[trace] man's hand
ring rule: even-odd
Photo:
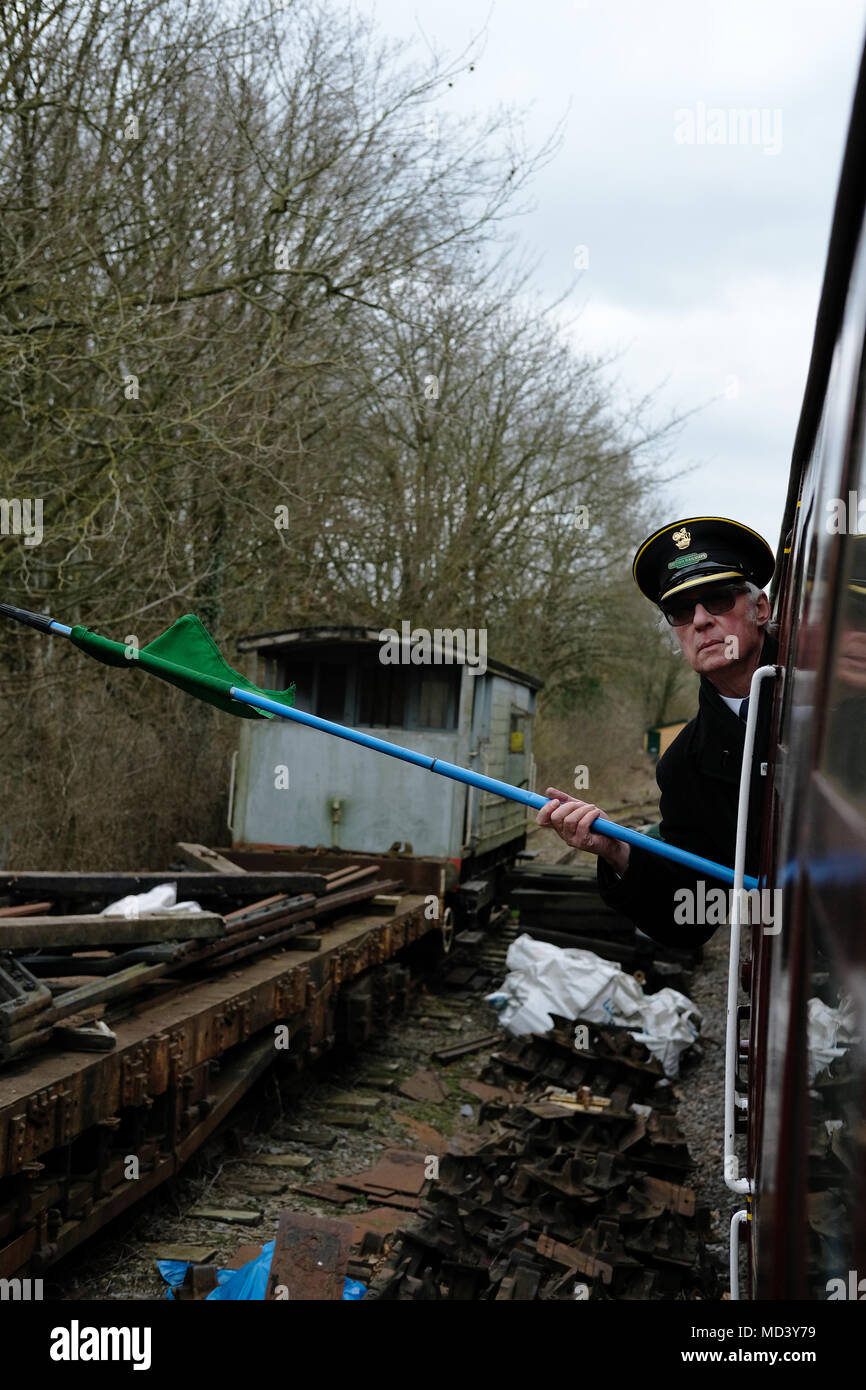
[[[549,787],[544,794],[552,799],[537,812],[537,823],[542,826],[550,825],[570,847],[593,853],[606,860],[618,873],[623,874],[628,866],[630,847],[625,843],[597,833],[593,834],[589,828],[597,817],[607,819],[606,813],[593,804],[582,802],[555,788]]]

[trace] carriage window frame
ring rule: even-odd
[[[362,718],[365,680],[369,681],[378,665],[378,647],[334,644],[319,649],[303,648],[283,650],[266,658],[265,670],[273,684],[267,688],[285,688],[293,682],[298,671],[303,671],[306,678],[295,701],[297,709],[356,728],[402,730],[423,733],[454,733],[457,729],[463,668],[457,663],[418,667],[411,665],[381,666],[382,671],[393,670],[395,682],[404,684],[401,720],[387,722],[377,717],[377,709],[370,711],[372,719]],[[324,706],[325,696],[322,684],[325,667],[346,667],[346,676],[342,704]],[[440,708],[444,707],[444,723],[424,719],[424,686],[446,682],[445,700],[440,701]]]

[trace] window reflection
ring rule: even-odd
[[[840,588],[840,606],[834,654],[832,663],[823,769],[859,807],[866,807],[866,534],[844,538],[845,550],[843,578]]]
[[[858,960],[866,921],[858,885],[863,875],[863,813],[866,808],[866,536],[838,536],[839,553],[828,547],[822,581],[828,594],[836,592],[836,613],[826,615],[834,624],[829,657],[825,725],[818,767],[814,831],[810,839],[809,872],[813,887],[808,923],[811,952],[810,995],[807,1006],[809,1114],[808,1143],[809,1296],[819,1300],[831,1297],[832,1280],[845,1279],[857,1263],[858,1227],[862,1222],[861,1175],[864,1171],[864,1062],[862,1040],[866,991]],[[828,791],[820,795],[821,779]]]

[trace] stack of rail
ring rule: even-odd
[[[157,873],[56,873],[24,872],[0,875],[0,1011],[0,1062],[8,1062],[52,1041],[64,1047],[98,1050],[112,1044],[110,1032],[89,1027],[108,1007],[149,990],[167,978],[189,980],[215,974],[291,943],[294,950],[318,950],[322,934],[342,912],[401,890],[401,880],[382,876],[378,865],[349,865],[328,873],[294,872],[247,873],[233,865],[218,870]],[[144,891],[167,882],[176,883],[179,901],[197,901],[211,909],[198,912],[150,912],[127,916],[103,916],[100,911],[110,900]]]
[[[359,1046],[406,1009],[411,974],[400,955],[437,929],[450,864],[388,852],[376,857],[335,851],[230,851],[232,859],[206,847],[183,845],[178,850],[193,870],[139,873],[0,873],[0,1246],[0,1279],[45,1269],[176,1173],[269,1068],[286,1083],[338,1042]],[[179,901],[198,901],[203,911],[101,915],[108,902],[175,882]]]

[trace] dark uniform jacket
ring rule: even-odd
[[[660,790],[661,836],[665,841],[729,867],[734,865],[739,783],[746,725],[743,719],[726,705],[709,679],[701,676],[698,714],[679,734],[657,764],[656,777]],[[728,896],[731,886],[631,846],[629,865],[621,879],[607,862],[598,858],[598,880],[601,896],[608,905],[629,917],[641,930],[659,942],[675,946],[695,946],[707,941],[720,922],[711,912],[711,923],[689,925],[675,920],[675,912],[683,900],[673,897],[678,889],[689,888],[700,902],[698,880],[704,878],[704,895],[720,887]],[[767,756],[774,681],[767,679],[762,684],[753,766],[745,871],[748,875],[758,876],[762,817],[766,779],[760,769]],[[775,638],[766,635],[760,665],[775,663],[778,649]]]

